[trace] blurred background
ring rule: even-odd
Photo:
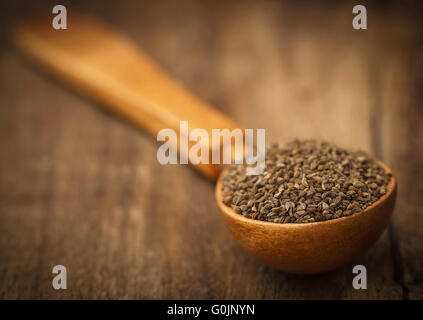
[[[31,299],[101,298],[126,299],[140,298],[241,299],[419,299],[423,298],[423,125],[423,81],[422,5],[415,1],[344,1],[340,3],[329,1],[91,1],[19,1],[1,1],[0,10],[0,299],[22,298]],[[285,274],[268,268],[244,252],[231,238],[215,205],[213,183],[185,166],[160,166],[156,159],[157,145],[150,137],[60,84],[25,60],[9,42],[10,30],[16,20],[32,14],[50,14],[55,4],[65,5],[68,13],[68,25],[72,25],[72,13],[78,11],[101,18],[129,36],[175,78],[197,95],[248,128],[266,128],[268,142],[287,142],[295,138],[320,138],[347,147],[364,149],[393,167],[399,182],[399,195],[391,226],[367,254],[341,269],[322,275],[302,277]],[[68,273],[68,290],[56,291],[51,286],[53,265],[66,265]],[[368,271],[368,290],[352,289],[352,266],[364,264]],[[367,7],[367,30],[354,30],[352,9],[357,3]]]

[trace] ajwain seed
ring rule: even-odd
[[[310,140],[301,141],[296,139],[285,147],[274,145],[267,149],[265,163],[265,171],[259,176],[246,176],[246,165],[231,165],[222,180],[222,200],[224,204],[230,207],[237,213],[249,218],[278,223],[309,223],[334,219],[350,215],[363,210],[372,204],[385,194],[391,177],[375,160],[363,152],[344,149],[329,143]]]

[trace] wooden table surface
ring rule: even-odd
[[[129,35],[177,79],[196,94],[249,128],[266,128],[268,142],[286,142],[296,137],[326,139],[343,146],[367,150],[390,165],[398,177],[399,195],[391,224],[375,245],[364,256],[333,272],[314,276],[295,276],[272,270],[245,253],[230,236],[214,202],[214,184],[185,165],[162,166],[156,161],[157,143],[147,135],[58,83],[24,60],[9,44],[7,37],[11,23],[28,11],[51,12],[54,2],[11,1],[1,4],[0,91],[0,299],[40,298],[45,299],[96,298],[267,299],[330,298],[353,299],[423,299],[423,53],[420,11],[410,1],[401,6],[391,3],[377,7],[368,5],[368,31],[352,29],[352,3],[339,6],[332,2],[291,4],[274,1],[167,1],[163,2],[61,1],[68,9],[68,23],[72,24],[72,9],[96,15],[113,24]],[[354,290],[352,286],[352,266],[364,264],[368,272],[368,290]],[[66,265],[68,275],[68,290],[52,289],[52,267],[58,264]]]

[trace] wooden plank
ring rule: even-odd
[[[343,146],[364,148],[392,164],[400,183],[398,203],[393,225],[367,254],[339,270],[318,276],[302,277],[284,274],[266,267],[241,250],[228,233],[214,203],[213,184],[185,166],[160,166],[156,159],[156,145],[149,137],[40,74],[8,49],[2,49],[0,59],[0,93],[4,107],[0,108],[0,143],[8,151],[1,154],[0,181],[0,298],[189,298],[193,299],[222,298],[278,299],[325,298],[380,299],[422,298],[422,253],[419,209],[422,188],[411,183],[420,174],[422,132],[418,122],[421,117],[418,68],[410,77],[411,64],[418,56],[410,57],[415,39],[410,33],[410,25],[396,24],[387,29],[387,21],[395,20],[384,11],[367,33],[357,33],[351,29],[351,6],[331,7],[246,1],[226,3],[189,1],[147,2],[126,2],[119,7],[103,2],[77,3],[79,9],[98,14],[124,30],[176,78],[201,97],[248,127],[265,127],[268,133],[267,140],[284,142],[296,137],[329,139]],[[51,288],[51,267],[62,263],[68,267],[69,290],[58,292]],[[352,288],[352,267],[356,264],[365,264],[369,273],[368,290],[357,291]],[[403,39],[404,49],[389,45],[392,39]]]
[[[423,189],[420,182],[423,174],[421,168],[423,157],[422,145],[423,137],[423,131],[420,122],[423,117],[423,112],[421,104],[421,74],[423,70],[420,62],[416,64],[414,58],[418,58],[422,51],[411,54],[412,59],[405,57],[404,62],[409,66],[400,75],[389,79],[388,87],[395,86],[395,91],[391,91],[387,88],[384,98],[386,102],[384,112],[386,113],[385,120],[387,135],[386,152],[391,160],[400,185],[393,225],[390,230],[390,234],[393,244],[392,249],[395,255],[398,281],[403,285],[405,298],[422,299],[423,295],[423,248],[421,244],[423,219],[421,211]]]
[[[391,225],[389,229],[389,236],[394,264],[394,277],[396,281],[402,287],[403,299],[423,299],[423,284],[421,280],[423,273],[423,247],[420,240],[423,236],[421,229],[423,222],[420,211],[422,189],[420,183],[416,182],[420,180],[421,174],[423,132],[420,124],[423,114],[421,106],[422,100],[422,48],[420,42],[422,27],[420,15],[421,7],[415,4],[407,7],[399,7],[386,13],[375,21],[376,25],[382,25],[382,21],[389,21],[380,32],[371,34],[374,41],[372,51],[373,61],[377,61],[370,70],[371,74],[380,74],[380,81],[370,83],[372,90],[377,93],[374,97],[373,125],[374,135],[374,147],[381,158],[391,165],[398,178],[399,190],[396,207]]]
[[[393,223],[390,230],[390,236],[392,240],[392,250],[395,256],[396,270],[396,277],[403,287],[404,291],[404,298],[417,299],[423,299],[423,248],[421,241],[423,234],[421,227],[423,223],[421,212],[423,188],[420,182],[423,177],[423,173],[421,167],[423,159],[423,129],[420,122],[423,118],[422,99],[422,75],[423,70],[422,57],[423,51],[421,47],[412,49],[406,53],[398,52],[396,61],[400,70],[395,74],[386,74],[386,81],[383,88],[383,123],[385,139],[384,147],[386,155],[390,160],[397,175],[400,188]]]

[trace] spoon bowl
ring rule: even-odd
[[[326,221],[307,223],[276,223],[250,219],[236,213],[229,207],[223,204],[221,191],[222,183],[222,178],[226,172],[225,168],[217,181],[215,192],[217,204],[225,220],[231,234],[245,250],[266,264],[276,269],[290,273],[299,274],[317,274],[335,269],[351,261],[366,251],[378,238],[387,226],[394,207],[397,190],[396,179],[391,169],[383,163],[378,161],[385,171],[393,175],[388,185],[386,194],[364,210],[349,216]]]

